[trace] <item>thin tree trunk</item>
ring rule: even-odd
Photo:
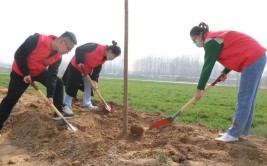
[[[123,119],[123,127],[122,136],[125,136],[127,132],[128,120],[128,0],[125,0],[125,24],[124,45],[124,102]]]

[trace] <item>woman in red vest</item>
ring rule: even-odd
[[[75,35],[72,33],[67,31],[58,37],[52,35],[46,36],[48,35],[37,34],[37,33],[28,37],[17,50],[15,53],[15,59],[12,65],[12,70],[10,76],[10,80],[7,94],[2,101],[0,107],[0,131],[4,123],[8,118],[13,108],[21,96],[28,87],[31,81],[36,81],[42,84],[47,87],[47,92],[48,104],[53,103],[58,110],[67,118],[72,118],[63,112],[63,83],[61,79],[57,77],[58,69],[62,59],[62,55],[69,52],[77,43]],[[56,113],[53,118],[58,118]]]
[[[249,134],[252,122],[255,104],[255,101],[261,78],[266,62],[266,48],[262,47],[255,39],[245,34],[235,31],[209,31],[208,25],[204,23],[200,23],[199,26],[196,26],[191,29],[190,34],[192,40],[198,48],[204,47],[205,52],[204,63],[198,83],[197,89],[195,93],[195,98],[199,100],[209,78],[216,61],[220,62],[225,67],[222,72],[225,76],[220,79],[223,81],[227,78],[227,74],[232,70],[237,72],[241,72],[241,75],[239,89],[233,122],[230,128],[218,138],[215,140],[226,142],[237,141],[241,137]]]
[[[112,41],[112,45],[106,46],[108,45],[102,45],[95,43],[87,43],[76,48],[75,54],[71,60],[63,76],[63,80],[65,87],[65,91],[66,93],[64,99],[64,105],[68,106],[67,113],[69,114],[73,114],[72,109],[71,111],[72,99],[77,96],[78,89],[84,91],[83,98],[83,106],[85,109],[85,111],[90,111],[95,110],[98,108],[92,105],[91,100],[91,96],[92,90],[88,80],[84,75],[84,71],[83,73],[82,66],[86,70],[86,74],[90,74],[89,75],[95,84],[98,82],[99,74],[102,68],[102,64],[109,60],[112,60],[117,57],[121,54],[121,50],[115,41]]]

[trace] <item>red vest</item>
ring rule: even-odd
[[[84,56],[84,67],[88,75],[88,73],[90,74],[95,67],[99,66],[99,65],[104,63],[107,59],[102,59],[104,58],[104,54],[106,47],[107,46],[100,45],[98,44],[96,48],[96,49],[89,53],[86,53]],[[80,69],[80,68],[76,62],[76,56],[74,55],[71,60],[71,64],[78,70],[82,73],[83,73],[82,69]]]
[[[243,69],[251,64],[261,57],[266,51],[266,48],[262,47],[256,40],[249,36],[239,32],[233,31],[218,31],[214,32],[208,32],[205,37],[205,41],[206,40],[210,38],[217,38],[215,37],[222,38],[224,41],[224,45],[217,59],[222,65],[229,69],[239,72],[241,72]]]
[[[56,62],[60,59],[62,55],[58,54],[48,58],[48,57],[51,53],[51,51],[50,44],[52,39],[57,38],[56,36],[51,36],[53,35],[47,36],[39,34],[39,37],[37,45],[35,49],[28,55],[26,59],[27,63],[27,66],[29,70],[29,75],[33,77],[33,76],[37,76],[48,66]],[[14,59],[12,66],[13,71],[22,76],[24,76],[19,69],[15,60]]]

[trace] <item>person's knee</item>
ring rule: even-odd
[[[63,80],[59,78],[57,80],[57,86],[56,84],[57,88],[63,88]]]

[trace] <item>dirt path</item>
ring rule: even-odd
[[[267,165],[267,139],[262,137],[250,136],[242,139],[234,143],[222,143],[214,140],[219,132],[219,131],[210,130],[199,125],[194,125],[183,123],[174,123],[173,125],[151,130],[145,130],[145,133],[140,137],[128,133],[124,139],[120,137],[122,126],[122,107],[112,102],[108,102],[112,107],[114,111],[110,114],[106,114],[101,111],[91,112],[85,112],[80,108],[81,102],[81,98],[74,102],[73,109],[77,117],[68,121],[73,125],[79,129],[74,133],[66,130],[66,125],[61,121],[56,122],[52,120],[53,111],[45,105],[43,101],[38,95],[34,94],[25,93],[14,109],[11,116],[3,129],[0,139],[0,165],[6,166],[13,165],[21,166],[38,165],[76,166],[81,165],[114,165],[118,166],[127,165],[132,166],[155,165],[165,165],[161,163],[167,161],[169,165],[190,165],[194,166],[203,165],[212,166],[217,165],[221,166],[240,165]],[[131,127],[136,124],[146,129],[152,122],[164,118],[160,113],[144,113],[133,110],[129,110],[128,114],[129,118],[129,132]],[[3,88],[0,92],[0,100],[7,91]]]

